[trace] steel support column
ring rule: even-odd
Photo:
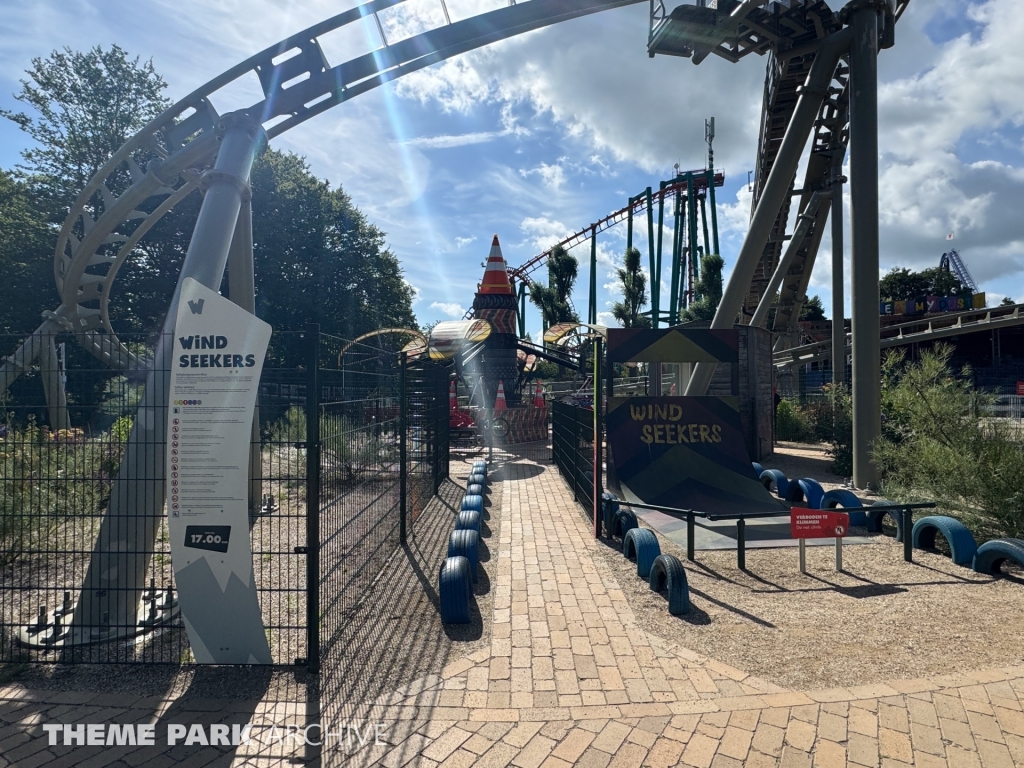
[[[839,59],[850,42],[845,30],[831,36],[823,42],[812,65],[757,206],[752,217],[749,229],[711,325],[712,329],[732,328],[736,321],[771,230],[785,197],[788,193],[802,153]],[[689,396],[698,396],[706,393],[716,366],[712,363],[696,363],[685,393]]]
[[[838,144],[834,149],[831,188],[832,195],[831,206],[832,268],[832,367],[834,383],[845,384],[846,343],[844,289],[844,276],[843,185],[842,168],[844,151]]]
[[[174,329],[182,282],[190,277],[216,292],[220,287],[252,163],[260,147],[265,144],[265,134],[258,121],[244,112],[223,115],[218,125],[221,142],[214,169],[205,172],[202,183],[206,193],[157,346],[144,393],[112,491],[107,513],[103,519],[73,618],[74,635],[70,643],[111,639],[134,629],[137,619],[136,613],[165,500],[165,463],[166,413]]]
[[[878,470],[871,458],[872,445],[881,433],[880,398],[878,170],[877,91],[878,13],[870,4],[853,10],[851,18],[853,37],[850,53],[851,83],[850,114],[850,157],[852,326],[853,459],[853,481],[856,488],[876,488],[878,483]]]
[[[251,314],[255,315],[255,286],[251,194],[245,190],[228,256],[227,270],[228,274],[228,299]],[[259,402],[254,408],[249,463],[249,499],[250,521],[254,522],[262,504],[262,467],[260,447],[259,418]]]

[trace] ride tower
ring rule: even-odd
[[[473,301],[473,317],[489,321],[494,329],[487,339],[481,354],[480,369],[483,380],[482,395],[485,402],[477,404],[490,408],[494,406],[500,381],[502,385],[507,405],[517,407],[521,398],[517,385],[518,379],[517,350],[517,315],[518,301],[508,274],[507,266],[497,237],[495,233],[486,262],[484,276]]]

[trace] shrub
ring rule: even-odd
[[[874,446],[874,458],[882,471],[885,495],[898,500],[924,499],[936,502],[943,513],[959,517],[982,538],[997,536],[1024,537],[1024,447],[1015,429],[1005,421],[989,418],[993,398],[973,390],[967,368],[956,376],[949,365],[952,348],[942,345],[929,352],[923,352],[918,363],[906,364],[902,353],[890,354],[883,365],[883,434]]]
[[[778,405],[776,411],[776,439],[787,441],[802,441],[807,439],[811,432],[809,424],[806,417],[798,405],[787,400],[782,400]]]

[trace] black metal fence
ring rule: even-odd
[[[594,409],[556,401],[552,405],[552,458],[563,478],[572,490],[574,499],[581,504],[584,516],[591,522],[594,518],[594,462],[595,450],[594,431]]]
[[[24,372],[0,398],[0,661],[59,663],[189,663],[193,658],[176,605],[161,474],[153,461],[123,462],[132,428],[141,419],[166,420],[166,405],[139,412],[146,383],[145,363],[158,341],[153,337],[121,337],[137,359],[135,367],[118,371],[84,351],[69,334],[52,339],[57,365]],[[261,380],[250,468],[250,515],[254,576],[274,664],[302,664],[340,674],[359,654],[346,654],[346,619],[448,474],[447,369],[432,362],[404,361],[399,352],[330,337],[313,328],[300,332],[274,332]],[[90,596],[100,606],[83,616],[80,594],[98,554],[139,573],[127,586]],[[130,490],[127,507],[112,510],[111,498],[120,483]],[[125,526],[143,530],[145,546],[126,546]],[[22,339],[0,336],[0,355],[10,353]],[[73,626],[76,642],[54,642]],[[128,595],[128,619],[114,617]],[[153,445],[143,445],[143,455],[157,454]],[[54,397],[58,384],[67,402]]]

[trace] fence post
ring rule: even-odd
[[[307,331],[308,354],[307,360],[306,409],[306,534],[307,622],[307,670],[314,674],[319,673],[320,653],[319,633],[320,615],[319,591],[320,585],[319,556],[321,464],[320,460],[319,363],[320,329],[318,324],[309,324]]]
[[[600,536],[599,521],[600,517],[599,513],[602,491],[602,382],[601,371],[602,339],[596,338],[594,346],[593,391],[594,434],[593,439],[593,475],[594,481],[592,490],[593,520],[594,534],[596,538]]]
[[[408,419],[407,376],[406,372],[407,352],[401,351],[399,358],[400,369],[399,374],[400,406],[399,425],[399,482],[400,498],[399,503],[400,525],[400,544],[405,545],[407,541],[407,443]]]

